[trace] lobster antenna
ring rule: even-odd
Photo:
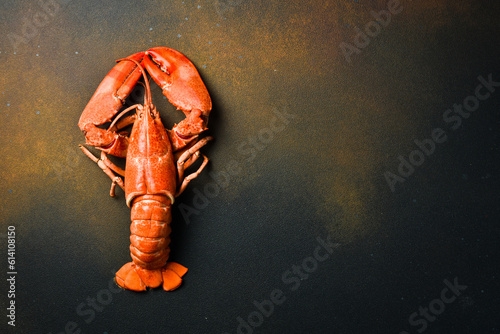
[[[126,60],[134,62],[139,68],[141,71],[143,75],[144,80],[146,89],[144,101],[144,104],[151,108],[152,108],[152,101],[149,83],[144,69],[141,64],[137,61],[133,59],[127,58],[124,58],[116,60],[118,62]]]
[[[111,124],[110,125],[108,129],[110,132],[113,127],[122,116],[131,110],[140,106],[140,104],[136,104],[134,105],[129,107],[124,110],[117,116],[115,118]]]

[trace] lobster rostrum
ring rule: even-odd
[[[209,94],[196,68],[181,52],[165,47],[156,47],[144,52],[137,53],[120,60],[102,81],[81,115],[78,125],[85,135],[87,144],[101,151],[100,158],[95,157],[88,149],[80,145],[83,152],[96,163],[112,180],[110,195],[114,197],[116,184],[125,191],[126,204],[131,208],[131,224],[130,251],[132,262],[127,263],[116,273],[115,282],[125,289],[140,291],[161,286],[168,292],[180,286],[187,268],[175,262],[167,262],[169,255],[171,208],[175,198],[183,192],[190,181],[198,176],[208,162],[208,158],[198,151],[213,137],[199,138],[199,134],[206,130],[212,103]],[[163,93],[174,106],[184,112],[186,118],[170,130],[166,130],[153,103],[146,71],[162,89]],[[142,77],[145,88],[144,105],[136,104],[121,111],[127,98]],[[204,160],[196,171],[184,177],[184,171],[202,155]],[[108,159],[107,154],[127,159],[124,171]],[[122,129],[130,125],[132,129],[130,135]],[[110,122],[106,130],[102,127]]]

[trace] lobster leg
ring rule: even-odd
[[[104,152],[101,152],[101,159],[107,167],[108,167],[114,172],[119,175],[123,177],[125,176],[125,171],[121,168],[112,163]]]
[[[208,158],[203,155],[203,160],[202,164],[197,171],[191,174],[184,178],[184,174],[185,170],[199,158],[201,154],[200,155],[199,149],[207,144],[214,137],[205,137],[199,141],[191,147],[183,152],[177,159],[177,171],[179,188],[176,194],[176,197],[180,195],[185,189],[191,180],[195,179],[201,172],[205,167],[208,162]]]
[[[203,156],[203,160],[202,164],[198,169],[197,171],[189,175],[183,179],[178,191],[177,192],[175,196],[177,197],[181,194],[183,193],[190,181],[196,178],[206,166],[209,160],[206,156],[202,155]],[[199,151],[195,153],[199,156]]]
[[[115,132],[125,127],[134,123],[136,119],[136,115],[134,114],[121,119],[115,124],[117,125],[112,126],[107,130],[110,131],[115,131]]]
[[[99,159],[92,154],[88,149],[81,145],[78,145],[83,152],[88,157],[93,161],[112,179],[112,183],[110,191],[110,196],[115,198],[115,188],[117,184],[124,190],[124,183],[123,179],[113,173],[115,173],[124,176],[124,171],[120,168],[112,163],[107,157],[103,151],[101,155],[101,159]]]

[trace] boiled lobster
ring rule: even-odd
[[[208,158],[198,151],[213,137],[205,137],[200,139],[199,135],[207,129],[208,118],[212,105],[209,94],[195,66],[181,52],[165,47],[156,47],[147,51],[134,54],[126,58],[117,60],[117,63],[100,84],[81,115],[78,125],[85,135],[87,144],[102,151],[99,159],[83,146],[79,145],[83,152],[96,163],[112,180],[110,195],[114,197],[116,184],[125,191],[126,205],[131,208],[131,224],[130,251],[132,262],[127,263],[116,273],[115,280],[117,284],[126,289],[141,291],[162,286],[164,290],[171,291],[180,286],[187,268],[175,262],[167,262],[169,255],[171,208],[175,198],[183,192],[190,181],[198,176],[208,163]],[[165,129],[152,100],[147,72],[162,89],[163,93],[173,105],[184,112],[186,118],[170,130]],[[136,104],[122,110],[126,99],[138,83],[145,86],[144,104]],[[183,172],[202,155],[204,160],[196,171],[185,177]],[[108,158],[106,154],[126,158],[125,171],[117,166]],[[123,129],[130,125],[132,129],[130,135]]]

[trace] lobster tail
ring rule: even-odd
[[[182,281],[181,277],[187,272],[187,269],[181,265],[173,262],[167,263],[169,255],[171,211],[171,201],[169,197],[162,195],[143,195],[135,198],[132,202],[131,219],[132,219],[130,240],[131,240],[130,250],[133,261],[123,266],[116,274],[116,282],[121,286],[125,288],[137,291],[144,291],[147,287],[154,288],[163,285],[163,288],[168,291],[173,290],[179,286]]]
[[[168,258],[170,240],[169,236],[171,231],[170,225],[171,219],[171,206],[170,199],[164,196],[154,195],[143,195],[135,198],[132,204],[131,215],[132,222],[131,227],[131,242],[130,249],[132,258],[135,263],[143,268],[152,270],[160,268],[164,266]]]

